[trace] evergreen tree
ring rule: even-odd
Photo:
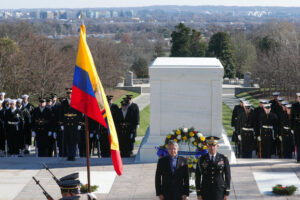
[[[236,73],[236,67],[234,53],[233,47],[229,34],[225,32],[219,32],[215,34],[210,38],[208,49],[208,56],[215,57],[217,57],[221,62],[224,68],[224,77],[233,78],[235,77]]]
[[[189,46],[190,48],[189,42],[190,44],[190,33],[191,29],[190,28],[185,26],[183,23],[179,23],[176,27],[175,25],[175,31],[173,31],[171,35],[172,38],[171,43],[172,41],[171,53],[171,57],[187,57],[191,55],[190,49]]]
[[[207,45],[206,43],[202,41],[202,38],[201,33],[196,30],[193,29],[190,38],[190,46],[191,56],[194,57],[204,57],[206,55]]]

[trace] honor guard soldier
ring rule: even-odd
[[[298,163],[300,163],[300,93],[296,93],[297,98],[297,102],[292,105],[291,114],[292,126],[293,134],[294,132],[295,144],[297,156],[296,158]]]
[[[274,112],[270,112],[271,110],[271,104],[264,104],[264,111],[266,112],[261,113],[259,117],[259,132],[257,136],[257,139],[260,145],[259,152],[259,157],[266,158],[271,158],[272,153],[274,153],[275,145],[274,147],[274,142],[277,136],[277,122],[278,122],[276,114],[272,113]]]
[[[81,125],[79,125],[79,123],[82,119],[82,113],[74,109],[70,106],[71,98],[72,88],[66,88],[67,98],[67,99],[62,102],[61,108],[61,112],[62,124],[61,129],[63,132],[63,138],[64,142],[62,143],[66,145],[67,155],[67,160],[70,161],[75,161],[76,152],[76,148],[78,143],[79,137],[79,130],[81,129]]]
[[[195,182],[198,200],[226,200],[229,194],[230,190],[230,183],[231,175],[229,162],[227,157],[222,154],[217,153],[218,146],[218,142],[219,138],[214,136],[206,137],[208,148],[209,153],[200,157],[197,164],[196,171],[196,177]]]
[[[24,154],[29,154],[30,148],[30,147],[32,144],[32,123],[31,118],[33,113],[34,107],[30,102],[29,104],[29,95],[25,94],[23,95],[22,96],[22,107],[28,111],[29,113],[30,121],[26,122],[26,117],[24,116],[25,123],[24,130],[24,131],[25,149]]]
[[[22,104],[22,100],[21,98],[17,99],[17,100],[17,110],[18,108],[21,112],[23,119],[24,123],[22,129],[21,136],[22,134],[22,151],[20,152],[20,156],[23,157],[25,152],[24,150],[26,146],[25,147],[26,139],[30,139],[25,137],[29,135],[31,141],[31,116],[27,108],[24,108]],[[26,154],[29,154],[29,152],[27,153],[26,151]]]
[[[10,108],[5,114],[5,123],[6,133],[8,144],[9,152],[12,156],[13,157],[17,157],[20,152],[21,151],[23,146],[22,144],[23,140],[21,132],[23,127],[23,120],[21,111],[16,107],[16,101],[17,100],[14,99],[10,100]]]
[[[39,107],[35,108],[33,112],[32,119],[32,134],[35,138],[36,145],[35,145],[38,150],[38,156],[41,157],[46,157],[50,155],[48,155],[49,141],[49,135],[51,135],[51,126],[50,128],[51,113],[50,109],[46,107],[46,99],[42,98],[39,98]]]
[[[246,100],[244,98],[240,98],[239,101],[239,105],[235,105],[235,106],[232,113],[231,125],[233,130],[234,130],[233,132],[232,141],[235,142],[235,151],[237,156],[240,157],[240,142],[237,137],[237,123],[238,117],[240,113],[240,112],[244,110],[243,104],[244,103],[242,102]]]
[[[280,144],[283,159],[284,158],[292,158],[292,155],[294,151],[294,135],[292,134],[291,123],[292,123],[291,118],[291,109],[292,105],[287,102],[283,102],[281,103],[285,106],[284,111],[280,117],[280,132],[279,136]]]
[[[4,123],[5,123],[4,108],[2,107],[2,103],[0,103],[0,156],[3,156],[5,152],[5,134]]]
[[[55,146],[54,144],[55,155],[58,157],[58,156],[62,156],[61,143],[61,135],[62,135],[60,127],[60,112],[61,104],[57,99],[57,95],[53,93],[51,95],[52,103],[51,107],[52,113],[52,134]]]
[[[0,92],[0,102],[2,105],[2,107],[4,107],[3,102],[4,104],[5,97],[5,93],[4,92]]]
[[[57,130],[55,129],[57,128],[55,118],[55,114],[53,110],[52,104],[53,102],[52,97],[47,97],[46,100],[46,106],[50,111],[50,130],[51,134],[48,135],[48,139],[49,143],[48,148],[48,156],[51,157],[53,156],[53,153],[55,149],[54,147],[55,143],[55,138],[54,140],[53,134],[56,133]]]
[[[137,130],[139,126],[140,118],[139,108],[137,104],[133,102],[133,95],[126,95],[126,97],[129,101],[128,109],[128,113],[130,117],[129,117],[131,129],[131,132],[130,139],[131,137],[130,150],[131,155],[134,148],[134,145],[135,139],[137,135]]]
[[[256,140],[254,129],[254,124],[255,116],[254,111],[251,106],[253,105],[248,102],[244,102],[244,107],[243,111],[241,111],[238,117],[237,124],[237,129],[238,139],[240,143],[240,150],[242,158],[252,158],[252,151],[255,150],[256,146],[255,138]]]

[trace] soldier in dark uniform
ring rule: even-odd
[[[208,154],[201,156],[197,163],[196,172],[196,176],[195,183],[197,192],[198,200],[221,200],[226,199],[229,194],[230,190],[230,183],[231,175],[229,162],[227,157],[223,154],[217,153],[218,145],[217,143],[219,138],[214,136],[210,136],[206,138],[208,147]]]
[[[4,107],[3,102],[4,104],[5,97],[5,93],[4,92],[0,92],[0,104],[2,104],[1,107]]]
[[[232,141],[235,142],[235,151],[237,156],[240,157],[241,155],[239,149],[240,151],[240,142],[237,137],[237,123],[238,117],[240,113],[240,112],[244,110],[243,104],[244,103],[242,102],[246,100],[244,98],[240,98],[240,100],[239,105],[235,105],[235,106],[232,113],[231,125],[233,130],[234,130],[233,132]]]
[[[5,119],[4,112],[4,108],[2,107],[2,103],[0,103],[0,156],[2,156],[5,152],[5,131],[4,127]]]
[[[61,104],[60,103],[57,99],[57,95],[53,93],[51,95],[52,102],[51,106],[52,116],[52,133],[54,146],[55,156],[62,156],[61,143],[61,133],[60,124],[61,126],[60,119],[60,108]]]
[[[274,153],[274,140],[276,139],[277,135],[277,126],[278,120],[276,115],[272,112],[270,112],[271,108],[271,104],[264,104],[264,108],[265,112],[260,114],[259,119],[259,132],[257,136],[257,139],[260,144],[261,141],[261,150],[262,158],[271,158],[272,153]]]
[[[291,114],[292,128],[293,134],[294,132],[295,144],[297,157],[296,158],[298,163],[300,163],[300,93],[296,93],[297,98],[297,102],[292,105]]]
[[[168,151],[168,155],[159,159],[157,165],[155,177],[155,182],[156,194],[160,200],[185,200],[189,194],[189,174],[188,170],[187,161],[184,157],[178,155],[178,145],[175,141],[170,141],[167,147]]]
[[[255,134],[256,136],[260,135],[260,129],[259,116],[266,111],[264,111],[264,104],[268,104],[269,102],[268,100],[264,99],[260,99],[259,102],[259,106],[256,108],[254,110],[255,117],[254,118],[254,126]],[[257,142],[256,148],[256,152],[259,152],[259,147]]]
[[[129,101],[128,109],[128,113],[130,113],[130,122],[131,130],[132,132],[130,137],[131,137],[130,149],[130,153],[131,155],[134,148],[135,139],[137,135],[137,129],[139,128],[140,116],[139,111],[140,113],[139,108],[137,104],[133,102],[133,95],[126,95],[126,97]]]
[[[252,151],[255,150],[256,146],[256,139],[254,129],[255,116],[254,111],[251,106],[253,105],[248,102],[244,102],[244,110],[240,112],[237,122],[237,129],[238,139],[240,142],[240,151],[243,159],[244,158],[252,158]]]
[[[268,102],[271,104],[271,112],[273,112],[277,114],[278,113],[278,109],[279,109],[281,108],[278,102],[278,98],[280,94],[280,92],[273,92],[272,95],[273,95],[273,99]]]
[[[32,144],[32,124],[31,117],[33,113],[34,107],[30,102],[29,104],[28,98],[29,100],[29,95],[25,94],[23,95],[22,96],[22,105],[23,109],[26,109],[29,113],[30,121],[25,122],[27,121],[26,116],[24,116],[25,121],[24,130],[24,131],[25,149],[24,154],[29,154],[30,148],[30,147]],[[28,114],[27,112],[26,114]]]
[[[63,136],[64,144],[66,145],[67,155],[67,160],[70,161],[75,161],[77,146],[79,138],[79,132],[81,128],[81,125],[79,125],[79,122],[82,121],[82,113],[74,109],[70,106],[71,98],[72,88],[66,88],[67,92],[67,99],[62,102],[61,109],[61,118],[62,123],[61,130],[63,130],[64,131]]]
[[[55,135],[52,135],[55,133],[56,135],[57,127],[55,117],[55,113],[52,106],[53,100],[52,102],[52,97],[47,97],[46,100],[46,106],[50,111],[50,129],[51,135],[49,132],[48,137],[48,142],[49,140],[48,149],[48,156],[51,157],[53,156],[53,153],[55,153]]]
[[[21,152],[22,148],[22,144],[23,140],[21,132],[22,130],[23,124],[23,120],[21,111],[16,107],[16,100],[12,99],[14,100],[10,100],[10,108],[5,114],[5,124],[7,140],[8,144],[9,152],[12,156],[13,157],[17,157],[20,152]]]
[[[17,99],[17,110],[18,108],[21,112],[23,120],[23,125],[21,133],[22,139],[22,151],[21,151],[19,156],[23,157],[25,152],[24,153],[25,145],[25,135],[26,131],[30,130],[30,137],[31,135],[31,116],[28,110],[22,106],[22,99]]]
[[[35,108],[32,115],[32,134],[35,138],[36,146],[38,149],[38,156],[41,157],[48,157],[49,155],[48,151],[49,149],[49,135],[52,135],[51,128],[51,113],[50,109],[46,106],[46,101],[44,98],[40,98],[39,101],[39,107]]]

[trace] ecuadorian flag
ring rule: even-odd
[[[108,102],[103,88],[100,80],[97,73],[93,59],[86,40],[86,30],[84,25],[81,25],[80,30],[80,38],[78,51],[77,56],[72,89],[71,103],[71,107],[83,113],[87,116],[95,120],[107,128],[110,140],[111,154],[112,159],[115,170],[118,175],[121,175],[123,171],[123,166],[120,154],[118,139],[116,132],[116,130]]]

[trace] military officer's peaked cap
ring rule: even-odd
[[[126,95],[127,100],[128,99],[132,99],[133,97],[133,95]]]
[[[295,94],[297,95],[296,96],[300,97],[300,92],[299,92]]]
[[[278,101],[284,101],[284,97],[278,97]]]
[[[281,103],[282,105],[286,105],[290,103],[287,101],[282,101]]]
[[[9,101],[10,105],[12,103],[16,103],[18,101],[15,99],[10,99]]]
[[[30,96],[26,94],[24,94],[23,96],[22,94],[22,99],[27,98]]]
[[[280,92],[273,92],[272,95],[275,96],[279,96],[280,94]]]
[[[4,102],[10,102],[11,99],[10,98],[6,98],[5,97]]]
[[[5,92],[0,92],[0,95],[3,96],[5,95]]]
[[[112,95],[108,95],[106,96],[108,101],[109,101],[113,99],[113,96]]]
[[[206,136],[207,144],[210,145],[217,145],[218,144],[218,140],[221,138],[214,136],[208,136],[207,138]]]
[[[285,107],[289,109],[292,107],[292,104],[286,104]]]
[[[77,194],[81,193],[80,192],[79,188],[80,182],[79,180],[64,180],[59,182],[59,186],[61,190],[61,192],[71,192]]]
[[[51,102],[53,99],[49,97],[47,99],[46,97],[46,102]]]
[[[39,102],[42,103],[46,102],[46,99],[44,98],[39,98]]]
[[[243,98],[238,99],[241,101],[239,102],[243,102],[242,103],[247,99]]]
[[[21,97],[20,99],[19,97],[17,100],[18,103],[21,103],[22,101]]]
[[[66,93],[68,94],[72,93],[72,88],[66,88]]]
[[[53,93],[51,93],[51,97],[53,98],[57,98],[57,94]]]
[[[58,199],[61,200],[76,200],[80,199],[80,196],[72,196],[70,197],[65,197]]]
[[[72,173],[72,174],[65,176],[61,178],[60,177],[60,181],[71,180],[75,180],[79,178],[79,173]]]
[[[265,99],[260,99],[259,102],[263,104],[265,104],[269,103],[269,101]]]
[[[244,104],[245,107],[251,107],[252,105],[249,101],[245,101]]]
[[[269,102],[268,104],[264,104],[265,109],[266,108],[270,108],[271,106],[271,104]]]

